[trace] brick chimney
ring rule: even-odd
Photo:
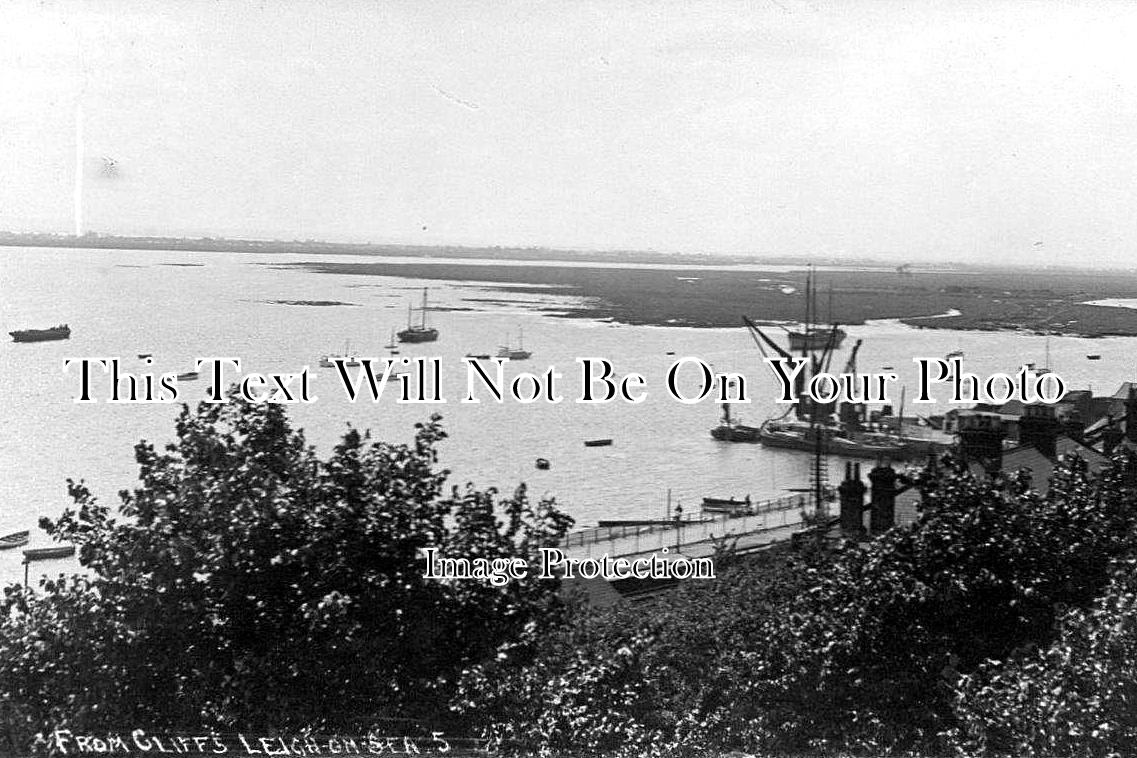
[[[1070,438],[1079,442],[1083,441],[1085,429],[1085,425],[1081,412],[1075,408],[1065,415],[1065,417],[1060,421],[1061,433]]]
[[[859,463],[853,464],[846,461],[845,479],[838,487],[840,506],[840,522],[842,533],[847,537],[855,539],[863,535],[864,531],[863,522],[864,498],[867,487],[861,479]]]
[[[871,485],[871,507],[870,528],[873,535],[878,535],[891,528],[895,523],[895,501],[897,492],[896,485],[897,473],[889,466],[879,465],[870,471],[868,475]]]
[[[840,422],[845,426],[846,430],[859,430],[862,426],[862,421],[864,414],[864,406],[859,404],[844,402],[839,405],[838,413]]]
[[[1032,446],[1043,455],[1052,459],[1056,457],[1056,440],[1061,428],[1052,405],[1038,403],[1025,406],[1023,415],[1019,421],[1019,442],[1025,446]]]
[[[1106,415],[1106,425],[1102,429],[1100,435],[1102,452],[1107,455],[1111,453],[1120,443],[1125,437],[1117,422],[1111,415]]]
[[[992,474],[998,472],[1002,466],[1002,443],[1004,432],[1001,418],[997,414],[978,412],[959,413],[958,419],[960,442],[960,454],[965,466],[978,461]]]

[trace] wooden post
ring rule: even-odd
[[[679,553],[681,541],[681,528],[682,508],[681,503],[676,506],[675,512],[676,534],[676,544],[675,549]]]

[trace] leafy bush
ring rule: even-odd
[[[1050,647],[1025,651],[1005,663],[988,662],[964,680],[954,703],[962,723],[955,736],[967,754],[1030,756],[1122,756],[1137,753],[1137,681],[1134,670],[1137,660],[1137,560],[1119,561],[1107,592],[1090,609],[1071,609],[1058,621],[1059,637]]]
[[[733,569],[711,587],[693,587],[658,608],[625,610],[601,619],[589,619],[547,639],[534,655],[475,669],[461,687],[463,712],[485,714],[487,728],[504,748],[578,755],[614,751],[733,749],[787,753],[946,752],[957,721],[956,684],[985,661],[1004,659],[1029,646],[1050,643],[1059,608],[1090,604],[1108,582],[1110,560],[1132,552],[1135,514],[1120,466],[1091,481],[1082,462],[1071,459],[1058,473],[1046,498],[1026,489],[1023,477],[988,483],[961,473],[924,481],[926,515],[912,528],[897,528],[864,545],[849,544],[815,568],[770,562]]]
[[[436,546],[445,557],[534,557],[540,547],[557,544],[572,522],[549,501],[530,505],[523,487],[507,499],[469,486],[443,494],[446,472],[437,470],[436,444],[445,437],[437,417],[419,426],[410,446],[373,441],[351,428],[327,460],[320,460],[277,405],[249,405],[231,397],[229,403],[184,408],[177,421],[177,440],[162,452],[144,442],[136,447],[141,484],[122,495],[116,514],[96,500],[82,483],[70,483],[74,507],[44,526],[56,539],[75,542],[90,576],[45,583],[37,590],[8,587],[0,611],[0,711],[14,736],[62,726],[87,732],[143,723],[148,728],[363,729],[382,717],[410,716],[436,720],[446,715],[452,681],[462,668],[495,651],[502,642],[557,616],[557,581],[531,578],[498,588],[479,582],[425,580],[421,549]]]

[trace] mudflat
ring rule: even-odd
[[[888,270],[825,270],[817,273],[817,320],[856,325],[870,319],[895,318],[915,327],[978,330],[1011,330],[1087,336],[1137,336],[1137,309],[1086,304],[1093,299],[1137,298],[1137,272],[972,268],[968,269],[903,272]],[[508,291],[542,293],[554,286],[559,293],[584,298],[586,304],[565,316],[605,319],[631,324],[707,327],[739,327],[742,314],[759,321],[795,322],[804,319],[806,270],[767,270],[708,268],[633,268],[512,264],[508,265],[371,261],[345,263],[316,260],[289,265],[319,273],[453,280],[509,285]]]

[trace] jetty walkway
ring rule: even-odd
[[[607,555],[613,558],[629,557],[661,551],[665,547],[691,558],[712,556],[718,544],[732,545],[739,553],[763,548],[773,543],[788,540],[794,532],[802,528],[802,511],[812,507],[810,499],[804,495],[791,495],[756,503],[743,514],[711,514],[666,522],[601,526],[570,533],[561,548],[567,558],[578,559]]]

